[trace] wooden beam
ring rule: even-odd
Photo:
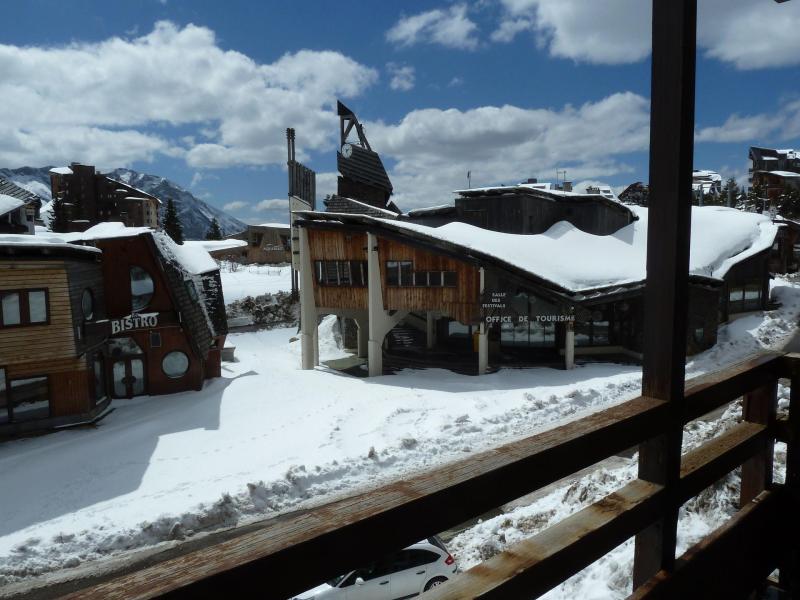
[[[639,478],[665,486],[668,497],[679,479],[683,415],[688,292],[694,128],[696,39],[696,0],[653,0],[651,98],[650,187],[644,331],[643,394],[668,401],[671,409],[663,434],[640,445]],[[661,569],[671,569],[674,562],[678,511],[671,508],[663,518],[637,535],[633,579],[635,588]]]
[[[774,443],[773,437],[763,439],[759,451],[742,465],[740,496],[740,506],[744,506],[769,486],[772,482]],[[774,424],[777,405],[777,380],[745,395],[743,406],[743,418],[745,422],[756,423],[766,426]]]

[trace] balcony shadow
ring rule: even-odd
[[[162,437],[194,430],[217,430],[220,424],[220,405],[234,380],[256,374],[250,371],[231,378],[209,380],[201,391],[112,401],[113,411],[93,429],[71,429],[39,437],[13,441],[0,445],[0,472],[3,478],[1,536],[110,500],[120,499],[139,488],[152,462],[154,453]]]

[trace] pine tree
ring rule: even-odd
[[[67,209],[62,198],[60,197],[55,197],[52,202],[52,213],[49,225],[50,231],[57,233],[64,233],[69,231],[69,217]]]
[[[172,199],[168,199],[163,225],[164,232],[177,244],[183,244],[184,239],[182,225],[176,210]]]
[[[754,183],[754,184],[747,193],[747,197],[745,202],[746,210],[753,212],[762,212],[765,207],[765,201],[766,195],[763,186],[759,183]]]
[[[219,226],[219,224],[216,218],[212,218],[210,226],[205,236],[206,240],[219,240],[223,239],[222,232]]]
[[[787,186],[779,198],[777,207],[780,215],[788,219],[797,220],[800,215],[800,191],[799,189]]]
[[[735,178],[732,177],[727,179],[725,184],[722,188],[720,195],[721,203],[723,205],[727,205],[729,194],[731,194],[732,202],[731,206],[735,207],[740,194],[740,189]]]

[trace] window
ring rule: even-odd
[[[4,326],[11,326],[21,324],[20,294],[16,292],[11,292],[2,294],[2,320]]]
[[[50,415],[48,380],[46,376],[12,380],[9,383],[10,401],[10,414],[12,422],[19,422],[46,418]]]
[[[9,413],[9,407],[8,396],[6,386],[6,372],[4,368],[0,368],[0,424],[7,423],[10,418]]]
[[[105,375],[103,359],[101,355],[96,355],[93,361],[94,389],[95,404],[100,402],[106,398],[105,379]]]
[[[160,332],[154,331],[150,331],[150,348],[160,348],[162,344]]]
[[[388,286],[397,287],[455,287],[457,284],[457,276],[456,272],[446,271],[413,271],[413,261],[386,261],[386,282]]]
[[[140,347],[132,337],[123,337],[121,338],[112,338],[108,340],[107,345],[108,351],[111,356],[116,358],[125,355],[141,355],[143,353]]]
[[[49,319],[47,290],[40,289],[20,290],[0,292],[0,326],[7,327],[23,325],[31,325],[46,324]]]
[[[367,261],[315,261],[315,271],[318,284],[329,286],[351,286],[362,287],[367,285]]]
[[[172,351],[165,355],[162,361],[162,369],[165,375],[170,378],[179,378],[187,373],[189,366],[189,359],[187,355],[180,351]]]
[[[91,290],[87,288],[83,291],[81,301],[81,306],[82,312],[84,319],[88,321],[93,318],[93,308],[94,302],[93,295]]]
[[[154,283],[152,278],[146,270],[137,266],[130,267],[130,276],[131,298],[132,311],[135,312],[144,309],[150,302],[154,293]]]

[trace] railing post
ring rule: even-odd
[[[636,536],[633,584],[635,589],[662,569],[670,570],[674,568],[678,510],[677,486],[680,474],[687,321],[689,252],[690,244],[695,92],[696,30],[697,0],[653,0],[651,100],[650,185],[644,332],[643,395],[669,401],[671,408],[663,434],[641,445],[639,452],[639,477],[666,487],[667,511],[662,518]]]
[[[774,438],[770,437],[764,440],[762,448],[741,466],[740,508],[748,503],[772,483],[773,468]],[[777,381],[745,394],[743,405],[743,420],[749,422],[765,425],[770,425],[774,423],[777,405]]]
[[[790,495],[792,507],[800,507],[800,355],[792,355],[786,358],[790,363],[791,381],[789,416],[789,439],[787,443],[787,455],[785,485]],[[789,546],[787,554],[779,566],[780,584],[782,588],[790,592],[793,597],[800,595],[800,517],[796,514],[788,515],[789,539]]]

